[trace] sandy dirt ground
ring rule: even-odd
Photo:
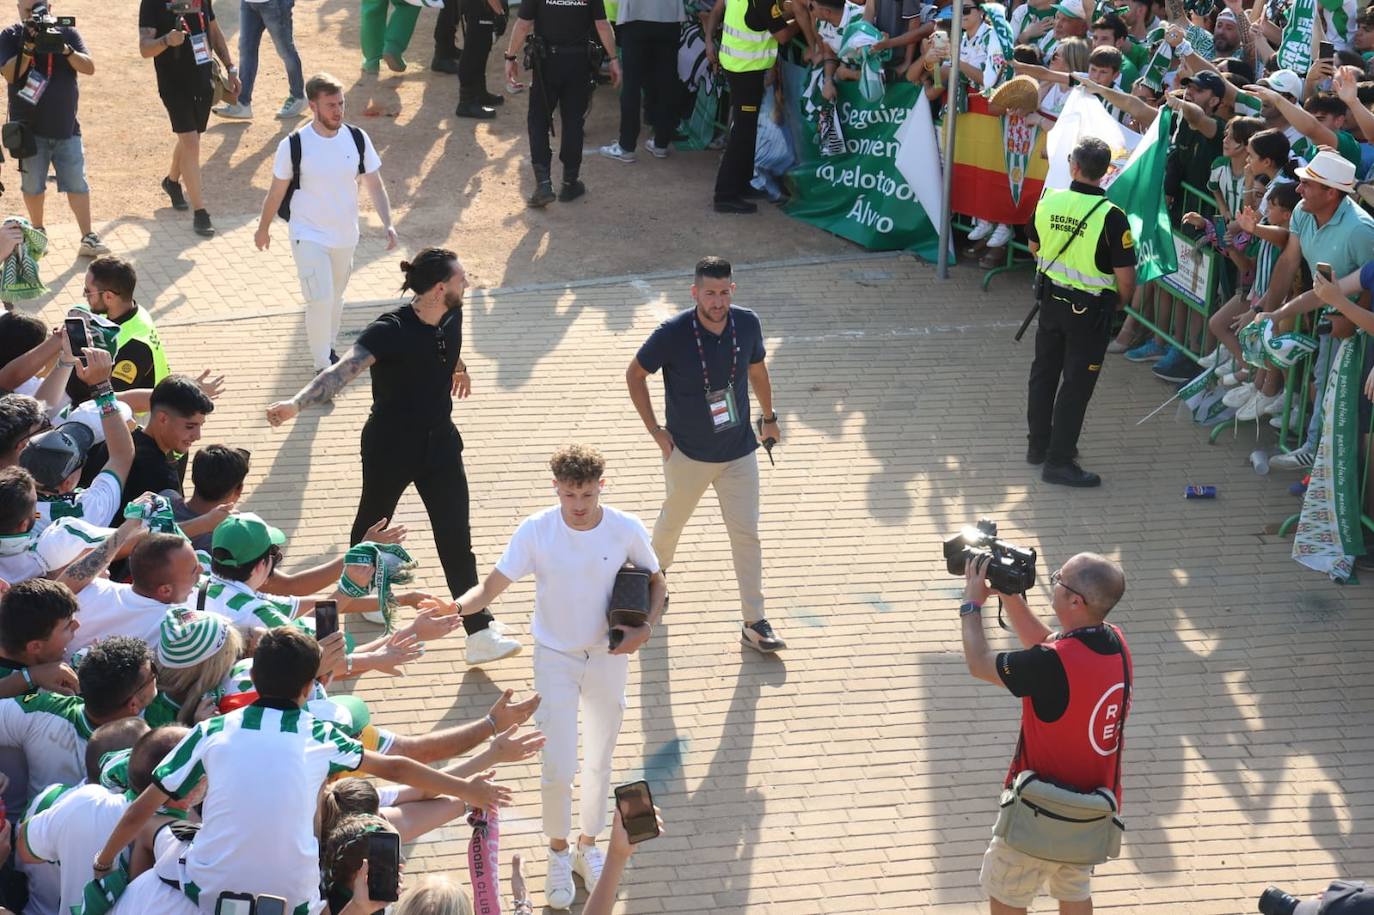
[[[757,216],[723,216],[710,210],[711,188],[719,153],[690,151],[660,161],[642,152],[640,161],[629,165],[598,157],[594,148],[616,138],[619,101],[610,86],[597,89],[587,124],[584,178],[591,193],[574,203],[531,212],[522,203],[532,186],[525,126],[527,103],[525,95],[510,96],[496,120],[481,122],[455,117],[457,78],[429,71],[436,11],[422,10],[403,73],[361,74],[358,44],[358,0],[300,0],[295,7],[295,32],[306,75],[328,70],[347,85],[348,119],[368,130],[384,161],[383,172],[405,247],[443,243],[461,252],[475,285],[493,287],[684,268],[709,249],[745,263],[857,251],[851,244],[790,219],[765,202]],[[196,241],[187,214],[174,213],[157,183],[169,166],[173,140],[156,88],[152,62],[138,57],[136,0],[53,0],[53,13],[72,15],[98,66],[95,76],[82,78],[81,116],[97,228],[132,219],[185,220],[188,246]],[[272,153],[296,123],[273,118],[287,90],[283,66],[264,35],[252,122],[213,119],[202,141],[208,208],[218,220],[256,213],[270,181]],[[237,61],[238,2],[217,0],[214,8]],[[489,63],[489,88],[505,92],[500,67],[509,33],[498,41]],[[13,206],[18,206],[18,176],[8,162],[4,174]],[[48,225],[71,219],[62,204],[50,200]],[[372,235],[380,234],[375,214],[366,212]]]

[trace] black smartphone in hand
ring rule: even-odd
[[[656,837],[660,834],[649,785],[646,781],[641,780],[624,785],[617,786],[614,791],[618,811],[631,843],[636,844]]]
[[[367,859],[368,866],[367,890],[369,898],[378,902],[395,902],[399,897],[400,838],[398,834],[389,832],[376,832],[368,835]]]
[[[1317,272],[1321,274],[1328,282],[1335,282],[1334,273],[1331,264],[1320,262],[1315,265]]]
[[[73,356],[81,361],[83,367],[87,361],[83,350],[91,345],[88,334],[86,322],[80,318],[66,318],[63,323],[70,350]]]
[[[339,630],[339,620],[336,600],[329,599],[317,601],[314,612],[315,622],[315,633],[317,641],[321,641]]]
[[[288,915],[287,902],[283,897],[267,895],[258,895],[255,900],[254,915]]]

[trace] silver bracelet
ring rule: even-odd
[[[486,714],[485,719],[492,728],[492,738],[496,737],[498,733],[497,725],[495,719],[491,714]]]

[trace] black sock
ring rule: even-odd
[[[462,622],[466,635],[473,635],[488,628],[494,620],[494,617],[489,610],[485,609],[474,614],[462,616]]]

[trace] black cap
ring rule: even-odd
[[[20,464],[33,475],[39,490],[56,490],[72,473],[81,468],[94,443],[94,433],[84,424],[77,422],[69,422],[32,439],[20,456]]]

